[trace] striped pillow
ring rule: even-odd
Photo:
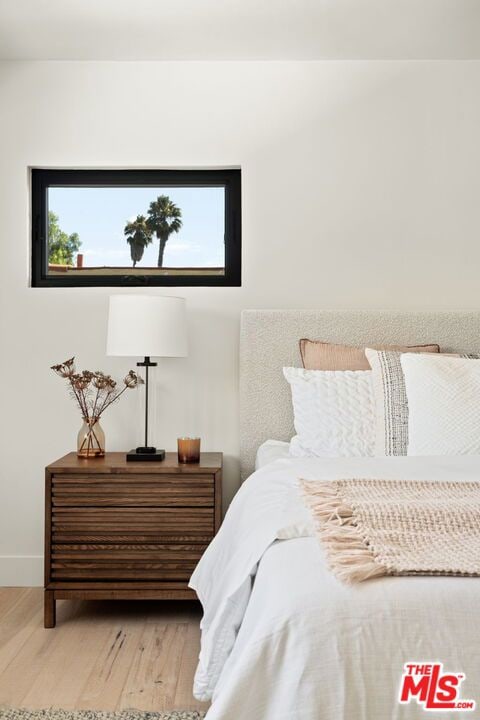
[[[400,359],[402,353],[398,351],[375,350],[367,347],[365,353],[373,372],[373,386],[375,401],[375,456],[406,456],[408,449],[408,404],[404,374]],[[463,354],[456,357],[476,359],[480,357],[478,354]]]

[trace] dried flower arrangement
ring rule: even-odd
[[[106,409],[120,398],[127,389],[133,389],[145,382],[131,369],[123,380],[123,387],[117,389],[117,383],[111,376],[98,371],[93,372],[86,370],[76,373],[74,356],[64,362],[50,367],[56,374],[68,381],[72,396],[79,406],[84,423],[78,435],[77,446],[77,454],[82,457],[99,457],[105,455],[105,436],[99,422],[101,416]]]

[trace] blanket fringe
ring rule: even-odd
[[[356,523],[353,508],[349,506],[339,494],[337,485],[333,482],[315,482],[300,480],[300,486],[314,518],[317,534],[325,549],[329,567],[336,577],[347,583],[361,582],[371,578],[384,576],[388,574],[387,568],[376,560],[373,551],[362,534]]]

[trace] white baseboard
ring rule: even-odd
[[[44,582],[43,573],[43,556],[0,556],[0,587],[28,587],[43,586]]]

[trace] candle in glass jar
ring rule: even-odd
[[[178,461],[181,463],[198,463],[200,459],[200,438],[181,437],[177,439],[178,449]]]

